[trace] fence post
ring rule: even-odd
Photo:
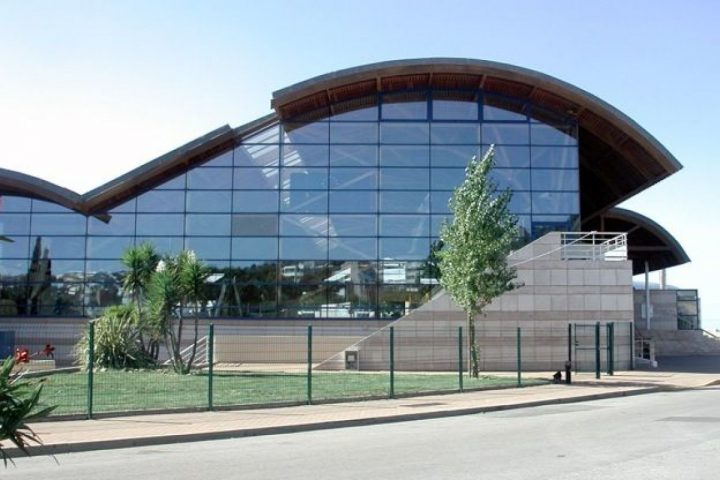
[[[522,377],[521,356],[521,328],[517,326],[517,386],[520,387],[522,386],[522,380],[521,375]]]
[[[568,362],[572,363],[572,323],[568,323],[568,338],[567,342],[568,354]]]
[[[88,325],[88,342],[87,349],[88,347],[87,358],[87,419],[92,419],[93,415],[93,401],[94,379],[94,364],[95,358],[94,353],[95,333],[94,322],[90,321]]]
[[[607,375],[614,375],[614,322],[609,322],[606,327],[607,329]]]
[[[601,362],[600,347],[600,322],[596,322],[595,329],[595,369],[596,379],[600,379]]]
[[[459,325],[458,330],[458,369],[459,389],[460,393],[464,391],[463,382],[463,327]]]
[[[213,386],[214,364],[214,325],[210,322],[208,329],[208,337],[207,342],[206,353],[208,365],[208,410],[213,411]]]
[[[395,398],[395,383],[394,372],[395,368],[394,331],[394,327],[390,326],[389,330],[390,334],[390,352],[389,350],[390,358],[390,398]]]
[[[307,403],[309,406],[312,402],[312,325],[308,325],[307,330]]]

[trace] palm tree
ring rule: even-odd
[[[147,294],[150,282],[159,261],[160,257],[152,244],[145,242],[137,246],[129,248],[124,252],[121,260],[127,271],[123,279],[123,291],[129,295],[137,311],[137,320],[138,340],[142,351],[149,359],[157,360],[159,352],[159,338],[156,331],[145,316],[143,310],[143,306],[147,299]],[[150,337],[146,348],[145,342],[145,334]]]

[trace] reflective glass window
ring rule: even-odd
[[[236,168],[233,177],[233,187],[236,189],[259,190],[278,189],[279,169],[272,167],[265,168]]]
[[[34,199],[32,201],[32,212],[57,213],[69,213],[73,211],[65,207],[52,202],[45,201]]]
[[[279,143],[280,133],[280,129],[278,125],[274,125],[269,127],[268,127],[243,139],[243,144],[274,144]]]
[[[224,236],[230,235],[231,216],[228,214],[188,214],[186,217],[186,235],[193,235]]]
[[[330,213],[370,213],[377,212],[377,197],[378,195],[376,191],[330,191]]]
[[[29,247],[29,238],[26,236],[7,236],[9,241],[0,241],[0,258],[28,258],[30,254]]]
[[[232,259],[241,259],[258,260],[267,259],[269,260],[276,259],[278,255],[278,237],[249,237],[245,238],[232,238]]]
[[[327,236],[328,228],[328,219],[327,215],[297,214],[282,214],[280,217],[280,234],[290,236]]]
[[[509,204],[509,209],[511,213],[516,214],[529,214],[531,211],[531,207],[530,192],[513,192],[513,194]]]
[[[60,214],[33,214],[31,221],[31,233],[34,235],[84,235],[86,232],[86,218],[79,214]]]
[[[578,151],[577,147],[560,147],[532,146],[532,166],[544,168],[578,168]]]
[[[234,158],[234,163],[235,167],[247,167],[262,168],[277,167],[279,164],[279,159],[280,149],[278,145],[247,145],[243,145],[235,149]]]
[[[28,272],[28,261],[26,258],[20,259],[11,259],[3,258],[2,251],[0,251],[0,280],[7,281],[24,281],[25,277]]]
[[[148,236],[183,235],[183,214],[137,214],[137,235]]]
[[[327,280],[329,282],[363,284],[375,284],[378,279],[377,263],[374,261],[355,261],[341,260],[339,261],[333,261],[329,262]]]
[[[26,213],[11,214],[9,213],[2,213],[0,216],[0,235],[27,235],[30,231],[30,215]]]
[[[277,191],[233,191],[233,212],[274,212],[279,210],[279,196]]]
[[[484,121],[504,121],[527,122],[527,115],[524,113],[525,107],[523,103],[509,99],[487,95],[485,98],[485,105],[483,105],[483,117]]]
[[[85,278],[84,265],[84,258],[79,258],[71,260],[58,260],[61,256],[57,255],[53,257],[52,256],[51,271],[53,278],[59,281],[71,281],[76,282],[81,281]],[[83,245],[83,251],[84,249],[84,243]]]
[[[576,217],[575,215],[532,215],[532,234],[535,238],[539,238],[549,232],[558,231],[569,231],[573,230]]]
[[[380,238],[380,258],[384,259],[411,260],[419,260],[427,258],[429,251],[429,238]]]
[[[429,163],[429,150],[428,146],[385,145],[380,147],[380,165],[385,166],[426,167]]]
[[[526,146],[508,146],[496,145],[494,157],[496,167],[502,167],[509,168],[513,167],[518,168],[526,168],[530,166],[530,148]],[[483,155],[487,152],[488,147],[483,147]]]
[[[384,236],[405,237],[426,237],[429,235],[430,219],[429,215],[380,215],[380,235]]]
[[[121,213],[112,215],[109,222],[104,222],[94,217],[88,217],[88,233],[91,235],[133,235],[135,232],[135,214],[119,214]]]
[[[231,208],[231,191],[187,191],[187,212],[230,212]]]
[[[425,92],[408,92],[410,93],[390,94],[384,95],[381,110],[381,115],[382,119],[399,120],[420,120],[427,119],[427,101]]]
[[[443,100],[434,98],[432,103],[433,119],[438,120],[472,120],[477,121],[479,112],[478,102]]]
[[[324,258],[319,260],[287,260],[280,262],[280,281],[283,283],[293,283],[308,284],[324,282],[329,276],[327,262]]]
[[[426,302],[429,291],[429,286],[409,285],[386,285],[379,288],[378,310],[381,318],[399,318],[408,314],[414,309]]]
[[[233,151],[231,150],[225,152],[210,160],[202,165],[204,167],[233,167]]]
[[[465,167],[469,163],[473,156],[480,155],[480,148],[476,146],[431,146],[431,161],[433,166],[448,167]]]
[[[503,169],[497,168],[490,171],[490,176],[496,183],[498,189],[503,190],[509,188],[513,190],[530,190],[530,169]]]
[[[331,117],[331,122],[346,121],[378,120],[378,106],[370,106],[363,108],[357,108],[356,100],[354,100],[349,102],[337,104],[334,109],[336,112],[340,111],[342,113],[337,113]],[[358,100],[364,104],[377,104],[377,98],[375,95]]]
[[[323,312],[327,307],[327,286],[323,284],[312,284],[310,285],[280,285],[278,295],[278,316],[282,318],[320,318],[324,316]]]
[[[284,259],[306,259],[310,260],[321,259],[326,259],[328,252],[327,238],[322,238],[318,237],[312,238],[292,237],[280,238],[280,256]]]
[[[133,213],[136,211],[137,199],[133,198],[134,199],[129,200],[114,207],[108,212],[112,215],[118,213]]]
[[[40,241],[40,253],[42,258],[46,257],[51,259],[62,258],[84,258],[85,254],[85,236],[69,237],[49,237],[37,237]]]
[[[429,169],[425,168],[421,169],[401,168],[380,168],[380,185],[381,189],[406,190],[427,190],[429,187]]]
[[[431,235],[434,237],[439,237],[441,229],[444,223],[450,223],[452,219],[452,215],[432,215],[431,224]]]
[[[183,237],[146,237],[138,236],[136,240],[136,244],[140,244],[144,242],[148,242],[152,244],[161,255],[175,255],[183,249]]]
[[[326,189],[328,184],[328,168],[283,168],[281,172],[282,178],[281,184],[283,189],[311,190]]]
[[[570,170],[532,169],[532,182],[533,190],[559,190],[574,191],[578,190],[578,174],[577,170]]]
[[[231,222],[231,232],[232,236],[264,236],[277,235],[279,230],[278,225],[278,216],[274,214],[233,214]]]
[[[461,185],[465,178],[465,168],[433,168],[431,175],[431,188],[434,190],[452,190]]]
[[[482,123],[482,142],[485,144],[529,144],[529,124],[490,123]]]
[[[531,139],[533,144],[540,145],[576,145],[575,132],[574,127],[566,126],[553,126],[546,124],[539,124],[533,123],[530,128],[531,130]]]
[[[0,212],[29,212],[31,209],[31,199],[22,197],[11,196],[7,195],[0,195]]]
[[[242,283],[275,283],[278,279],[277,271],[278,267],[277,261],[267,261],[249,260],[243,261],[234,260],[232,263],[232,275],[235,281]],[[233,247],[233,256],[238,252],[244,252],[240,248],[236,251]],[[245,251],[249,253],[250,249]]]
[[[480,129],[476,123],[433,123],[431,126],[431,142],[435,144],[480,144]]]
[[[352,237],[334,237],[329,240],[329,259],[334,260],[346,259],[349,260],[367,260],[377,258],[377,239],[374,237],[370,238]]]
[[[185,248],[194,251],[198,257],[204,260],[211,259],[230,259],[230,237],[185,237]]]
[[[378,142],[378,125],[374,122],[354,122],[352,123],[332,123],[330,126],[330,141],[334,144],[373,144]]]
[[[169,180],[156,187],[155,186],[155,190],[180,190],[185,189],[186,185],[186,174],[182,174]]]
[[[187,188],[194,190],[226,190],[232,188],[232,178],[233,172],[231,168],[217,168],[199,167],[188,172]]]
[[[287,190],[282,192],[281,199],[281,211],[285,212],[306,213],[326,213],[328,210],[328,195],[327,191],[293,190]]]
[[[155,212],[183,212],[185,209],[185,191],[150,191],[138,197],[137,211],[150,213]]]
[[[546,214],[563,213],[579,213],[579,197],[578,193],[559,192],[536,192],[532,194],[532,210],[533,214],[537,214],[542,213]]]
[[[331,166],[376,166],[378,162],[378,147],[373,145],[330,145],[330,162]]]
[[[309,123],[285,123],[284,128],[285,136],[284,143],[292,143],[327,144],[329,140],[329,123],[320,121]]]
[[[308,145],[300,144],[298,145],[288,145],[283,151],[283,166],[290,167],[321,166],[327,166],[329,159],[329,147],[326,145]]]
[[[425,213],[429,212],[429,192],[417,191],[400,192],[394,191],[384,191],[380,193],[380,206],[382,212],[393,213]]]
[[[329,236],[373,236],[377,235],[377,218],[373,215],[359,215],[331,214],[329,218]]]
[[[89,237],[87,240],[87,257],[91,259],[119,259],[127,248],[133,245],[133,237]]]
[[[449,213],[449,202],[453,192],[451,191],[435,191],[431,193],[431,211],[434,213]]]
[[[380,123],[380,137],[382,143],[395,144],[428,144],[429,140],[429,124],[420,122],[412,123],[399,123]]]
[[[345,189],[349,190],[360,189],[377,189],[377,168],[364,168],[344,167],[342,168],[331,168],[329,180],[331,189]]]

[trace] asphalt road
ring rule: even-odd
[[[709,388],[701,390],[661,393],[575,404],[540,407],[442,419],[230,440],[60,455],[57,464],[49,457],[18,459],[16,466],[0,472],[0,478],[49,478],[53,480],[78,479],[150,479],[154,480],[213,479],[479,479],[592,479],[596,478],[641,479],[711,479],[720,477],[720,389]]]

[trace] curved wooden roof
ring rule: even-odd
[[[604,101],[579,88],[555,78],[535,71],[501,63],[471,59],[443,58],[427,58],[384,62],[346,69],[312,78],[273,93],[272,106],[282,120],[293,118],[318,118],[349,109],[362,107],[378,93],[419,89],[456,90],[481,89],[485,92],[514,98],[529,102],[536,108],[528,112],[544,122],[546,116],[565,119],[573,118],[577,120],[579,128],[581,195],[581,208],[583,220],[597,215],[682,168],[681,164],[651,135],[630,118]]]

